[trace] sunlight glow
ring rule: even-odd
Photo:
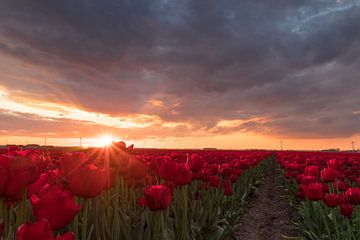
[[[98,140],[100,145],[103,146],[107,146],[111,145],[115,140],[116,142],[116,140],[113,136],[109,135],[104,135],[98,138]]]

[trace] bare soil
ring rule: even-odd
[[[247,212],[241,217],[240,222],[241,226],[239,231],[232,235],[228,240],[234,239],[239,240],[279,240],[286,239],[286,237],[295,237],[297,234],[291,221],[295,218],[296,214],[295,210],[290,206],[288,201],[285,196],[286,192],[279,178],[279,175],[276,169],[276,161],[272,159],[265,174],[263,183],[259,187],[256,193],[250,199]]]

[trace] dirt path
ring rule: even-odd
[[[240,221],[241,226],[239,231],[230,238],[228,239],[247,240],[281,240],[285,238],[282,236],[297,236],[291,224],[292,219],[295,215],[294,210],[289,205],[288,200],[284,197],[285,193],[285,190],[282,185],[277,173],[275,160],[272,160],[266,172],[263,184],[258,188],[258,192],[249,202],[249,208]]]

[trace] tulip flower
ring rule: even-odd
[[[345,193],[346,197],[349,202],[350,203],[355,205],[359,205],[360,203],[360,188],[348,188]]]
[[[92,198],[100,195],[102,191],[106,185],[106,177],[103,170],[99,168],[92,164],[90,164],[85,166],[81,166],[69,176],[68,186],[71,191],[76,195],[80,197],[88,198]]]
[[[176,174],[177,169],[177,165],[170,157],[166,157],[162,159],[163,160],[159,163],[159,167],[157,171],[157,172],[160,178],[162,178],[165,180],[172,181],[174,177]]]
[[[350,218],[352,216],[353,210],[353,206],[350,204],[343,203],[342,205],[341,203],[341,209],[340,207],[341,214],[345,217]]]
[[[16,239],[19,240],[74,240],[75,238],[74,234],[71,232],[66,233],[61,236],[54,238],[54,237],[51,230],[49,222],[45,219],[42,219],[35,223],[25,223],[20,226],[17,230],[16,235]]]
[[[337,171],[342,171],[343,167],[343,163],[344,165],[343,161],[335,159],[330,159],[328,162],[328,167],[331,168],[335,169]]]
[[[127,172],[125,173],[125,177],[131,179],[141,179],[145,178],[148,174],[149,170],[146,164],[139,159],[133,158],[135,159],[130,159],[128,165]]]
[[[339,200],[338,195],[336,194],[326,194],[324,198],[324,202],[327,206],[332,208],[338,206]]]
[[[37,222],[32,224],[33,223],[26,223],[20,226],[17,231],[17,240],[32,240],[36,239],[43,240],[53,240],[54,238],[50,226],[49,222],[45,219],[42,219]]]
[[[22,192],[28,184],[35,182],[40,175],[40,169],[35,163],[36,156],[29,151],[16,151],[11,153],[11,155],[0,155],[0,196],[5,196],[7,200],[12,201],[16,201],[20,199]]]
[[[323,184],[319,183],[310,183],[305,189],[305,193],[307,198],[312,201],[322,200],[324,196],[323,188]]]
[[[173,180],[175,184],[175,185],[179,186],[186,185],[190,183],[191,183],[192,179],[192,174],[189,167],[185,164],[177,164],[176,170],[176,174],[174,176]]]
[[[88,159],[85,153],[81,152],[75,152],[73,153],[69,153],[62,155],[60,159],[60,163],[61,171],[64,176],[68,176],[70,175],[79,168],[82,164],[88,160]]]
[[[317,166],[307,166],[305,169],[305,175],[318,176],[319,172],[319,167]]]
[[[1,158],[0,161],[0,198],[5,192],[6,191],[10,176],[9,177],[9,172],[2,166],[1,165]]]
[[[344,182],[344,181],[337,179],[339,180],[337,180],[333,183],[334,189],[335,187],[335,190],[341,191],[345,191],[347,188],[347,186]]]
[[[215,175],[213,175],[209,177],[209,181],[210,185],[214,187],[218,187],[220,183],[220,179],[219,176]]]
[[[332,182],[336,180],[339,176],[339,174],[335,169],[331,168],[326,168],[322,170],[320,174],[322,179],[326,182]]]
[[[61,229],[68,225],[72,221],[75,216],[80,210],[80,206],[76,205],[74,197],[71,192],[67,191],[63,191],[58,187],[52,187],[45,193],[39,196],[35,194],[31,196],[31,202],[34,216],[38,220],[45,218],[50,224],[52,230]]]
[[[189,162],[190,163],[188,163],[191,170],[191,171],[196,172],[200,171],[204,165],[205,163],[204,159],[200,156],[197,154],[192,154],[190,157]]]
[[[58,171],[54,170],[50,170],[40,175],[36,182],[27,186],[27,194],[29,199],[33,194],[37,193],[38,195],[46,185],[51,184],[56,184],[57,181],[59,177],[60,176]]]
[[[146,207],[147,203],[146,205],[146,201],[145,197],[142,197],[137,200],[137,205],[138,205],[142,207]]]
[[[153,211],[164,210],[170,207],[172,202],[172,192],[170,188],[164,185],[154,185],[147,187],[144,191],[144,196],[146,203],[146,207],[147,205],[149,209]]]

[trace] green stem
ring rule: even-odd
[[[17,228],[27,220],[27,210],[26,206],[27,202],[27,195],[26,190],[27,189],[23,190],[21,199],[18,206],[16,218],[16,223],[15,223],[16,228]]]
[[[77,238],[79,235],[79,214],[80,213],[76,214],[72,222],[72,230]],[[79,204],[79,200],[78,197],[75,197],[75,201],[77,205]]]
[[[318,204],[318,205],[320,209],[321,213],[326,229],[328,236],[329,239],[332,239],[331,232],[327,222],[327,221],[326,217],[327,218],[324,208],[323,210],[323,206],[320,204]]]
[[[188,191],[187,186],[183,186],[182,189],[182,193],[183,197],[182,201],[183,203],[182,216],[181,236],[180,240],[181,239],[186,239],[186,232],[189,230],[188,225]]]
[[[339,239],[340,237],[339,227],[337,223],[337,217],[335,212],[336,210],[336,208],[333,208],[332,211],[331,211],[334,223],[336,232],[336,236],[337,234],[336,238]]]
[[[81,236],[81,240],[86,240],[87,238],[87,232],[88,218],[88,214],[90,202],[90,199],[86,199],[84,202],[84,210],[82,218],[82,227]]]
[[[154,224],[152,230],[151,228],[152,233],[151,236],[151,240],[154,240],[163,239],[159,236],[161,236],[161,214],[163,214],[159,211],[157,211],[150,214],[154,215],[152,216],[153,224]]]
[[[120,223],[120,218],[119,214],[120,202],[122,195],[120,195],[120,191],[122,194],[124,191],[124,183],[123,179],[119,174],[117,171],[116,176],[116,182],[114,195],[114,218],[113,216],[111,227],[112,225],[112,237],[115,239],[120,239],[120,233],[118,224]],[[106,219],[110,222],[112,220],[110,219]]]

